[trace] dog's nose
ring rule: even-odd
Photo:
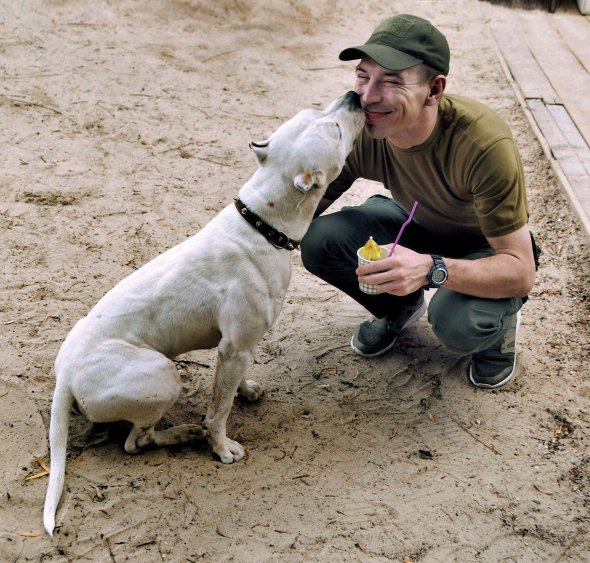
[[[353,110],[356,110],[361,108],[360,96],[356,92],[351,90],[347,92],[344,96],[344,102],[348,104],[349,108]]]

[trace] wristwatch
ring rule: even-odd
[[[437,255],[431,255],[433,262],[433,266],[427,275],[428,283],[425,287],[430,288],[439,288],[445,283],[448,278],[448,272],[446,268],[445,264],[441,256]]]

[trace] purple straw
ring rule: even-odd
[[[411,221],[415,212],[416,208],[418,204],[418,201],[415,201],[412,208],[407,220],[403,223],[388,256],[392,256],[397,245],[405,228]]]

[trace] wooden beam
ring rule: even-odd
[[[517,83],[525,99],[535,98],[540,99],[547,103],[556,104],[561,103],[558,95],[555,91],[527,45],[520,27],[512,20],[491,24],[492,34],[513,78]]]

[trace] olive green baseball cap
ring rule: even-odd
[[[426,64],[443,74],[447,75],[449,70],[450,52],[448,43],[444,35],[427,20],[413,15],[403,14],[386,19],[377,26],[369,39],[364,45],[345,49],[339,55],[340,60],[345,61],[368,57],[384,68],[392,70],[401,70],[422,63]]]

